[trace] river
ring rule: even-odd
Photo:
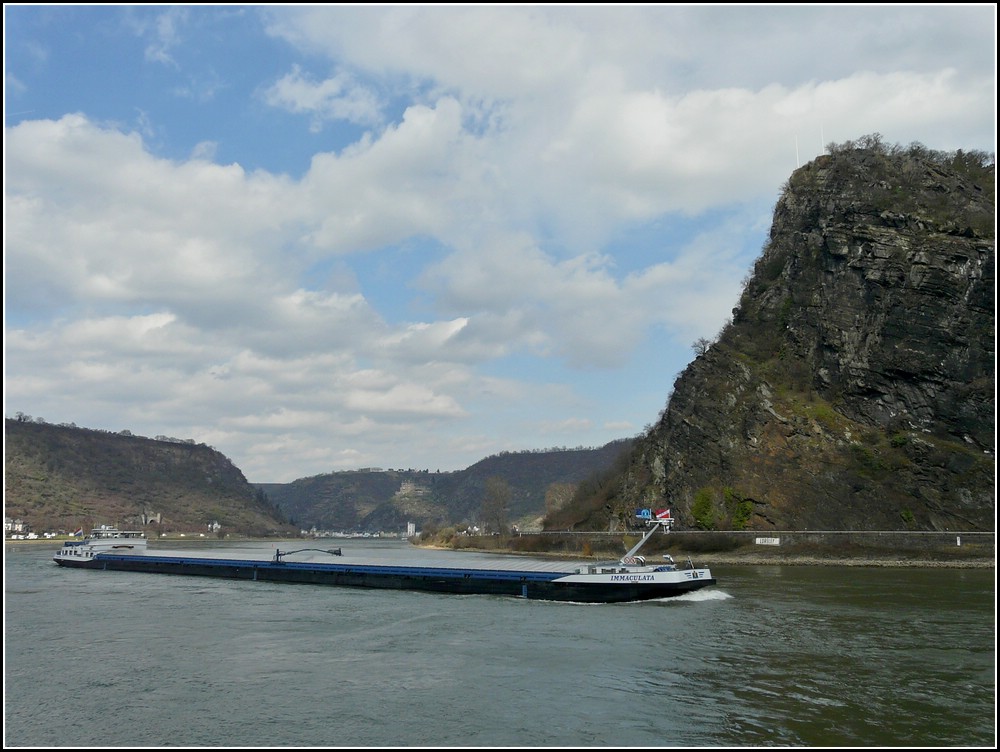
[[[7,546],[5,550],[5,747],[388,747],[695,747],[804,746],[995,747],[996,737],[995,570],[780,566],[713,566],[717,586],[680,597],[636,604],[582,605],[486,596],[460,596],[63,569],[50,561],[56,546]],[[396,561],[476,555],[421,551],[401,542],[339,541],[345,555],[378,555]]]

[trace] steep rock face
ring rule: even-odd
[[[671,503],[683,527],[774,529],[993,529],[995,497],[995,201],[993,165],[980,155],[942,154],[919,148],[886,148],[876,140],[860,148],[850,143],[794,172],[776,207],[770,236],[731,321],[714,344],[681,374],[661,420],[639,443],[623,479],[617,516],[626,517],[633,505]]]

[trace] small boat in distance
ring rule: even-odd
[[[57,563],[64,561],[73,561],[77,562],[88,561],[98,554],[109,552],[134,553],[143,554],[147,549],[148,539],[142,531],[123,531],[111,526],[103,525],[91,530],[88,536],[80,540],[74,540],[66,541],[54,558]]]
[[[423,566],[362,563],[333,563],[287,560],[288,555],[318,549],[276,550],[271,559],[232,559],[219,556],[162,555],[148,553],[143,545],[129,552],[105,545],[108,540],[130,540],[126,538],[91,537],[75,545],[66,544],[53,558],[57,565],[100,570],[189,575],[259,581],[418,591],[439,593],[501,595],[530,599],[595,603],[630,602],[672,597],[717,584],[708,568],[697,568],[689,561],[687,567],[678,567],[668,555],[663,564],[648,564],[637,552],[661,527],[669,532],[669,522],[657,520],[636,546],[617,562],[570,564],[528,564],[523,568],[477,568],[466,566]],[[341,549],[322,551],[330,555],[343,556]]]

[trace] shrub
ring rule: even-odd
[[[697,525],[704,530],[711,530],[715,528],[716,523],[711,490],[707,488],[703,488],[696,492],[691,511]]]

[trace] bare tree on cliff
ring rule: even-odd
[[[507,533],[507,517],[511,495],[510,487],[507,481],[500,477],[494,476],[487,479],[482,508],[482,517],[485,528],[490,532],[496,532],[503,535]]]

